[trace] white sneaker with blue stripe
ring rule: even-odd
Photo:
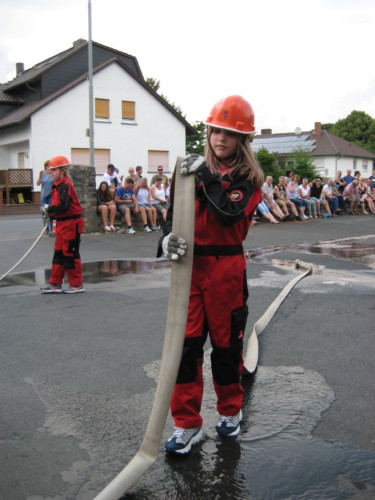
[[[218,423],[216,426],[216,430],[219,435],[224,438],[229,437],[233,437],[239,434],[240,430],[240,423],[242,420],[242,411],[240,410],[236,415],[232,416],[222,416],[221,414]]]
[[[198,427],[187,429],[176,427],[175,428],[173,435],[166,441],[165,446],[165,450],[167,453],[180,454],[188,454],[191,450],[192,445],[198,444],[202,437],[202,428]]]

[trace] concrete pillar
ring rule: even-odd
[[[69,168],[69,172],[79,201],[82,207],[85,224],[84,232],[88,233],[97,232],[100,219],[97,215],[96,190],[96,185],[95,168],[91,166],[81,165],[71,165]]]

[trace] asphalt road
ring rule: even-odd
[[[295,258],[314,263],[314,274],[298,283],[260,338],[259,368],[253,379],[245,381],[244,422],[237,444],[220,443],[215,436],[215,403],[207,359],[205,399],[203,405],[205,441],[186,462],[170,461],[161,453],[154,467],[133,486],[128,498],[375,498],[374,360],[375,216],[342,216],[334,220],[324,219],[276,225],[264,223],[252,228],[244,245],[252,256],[248,262],[248,273],[250,317],[246,332],[246,341],[254,324],[286,284],[298,273],[294,268]],[[0,283],[1,313],[0,387],[1,391],[0,430],[0,499],[92,499],[126,464],[140,447],[152,405],[161,357],[169,289],[169,263],[154,259],[159,233],[134,235],[84,235],[81,248],[86,294],[42,296],[38,290],[46,281],[53,251],[53,238],[44,237],[11,276]],[[39,218],[0,218],[1,276],[26,253],[41,230]],[[174,426],[169,417],[164,434],[166,439]]]

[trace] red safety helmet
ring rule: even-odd
[[[70,164],[69,160],[64,156],[55,156],[49,160],[49,169],[54,169],[65,166],[69,166]]]
[[[221,100],[214,105],[205,123],[209,126],[232,131],[242,134],[250,134],[255,132],[254,122],[255,118],[254,112],[250,104],[245,99],[238,95],[234,95]]]

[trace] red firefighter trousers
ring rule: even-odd
[[[178,375],[171,402],[171,411],[176,427],[189,428],[202,426],[202,419],[200,414],[203,390],[202,366],[203,362],[203,347],[209,333],[212,346],[211,361],[214,388],[217,396],[217,410],[221,415],[232,416],[239,412],[242,406],[243,391],[240,381],[243,364],[243,335],[245,329],[248,309],[246,303],[248,297],[245,260],[243,254],[232,256],[194,256],[189,306],[183,353]]]
[[[75,287],[82,285],[82,268],[79,250],[80,244],[80,236],[83,230],[84,224],[83,218],[76,218],[78,219],[56,220],[56,237],[50,278],[49,283],[62,284],[65,272],[67,274],[70,286]]]

